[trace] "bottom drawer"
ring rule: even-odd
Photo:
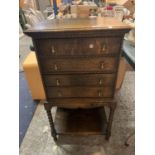
[[[66,108],[72,108],[70,109],[74,108],[72,109],[77,108],[89,108],[102,107],[106,105],[108,105],[113,102],[114,102],[116,101],[112,98],[57,98],[55,99],[49,99],[47,100],[50,105],[51,103],[53,107],[54,106]]]
[[[113,95],[113,88],[111,87],[60,87],[62,88],[54,87],[47,87],[46,90],[47,94],[47,98],[70,98],[74,97],[72,98],[81,97],[112,97]]]

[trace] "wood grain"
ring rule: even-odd
[[[82,19],[83,18],[71,19],[60,19],[48,20],[41,22],[33,27],[26,31],[25,32],[25,33],[32,32],[49,32],[54,31],[58,32],[63,31],[78,31],[89,30],[93,31],[91,30],[95,29],[105,30],[110,29],[129,29],[130,27],[130,26],[122,22],[115,18],[109,17],[97,17],[92,19],[88,18]]]
[[[47,97],[50,98],[71,98],[76,97],[74,98],[83,97],[101,97],[99,98],[108,97],[112,97],[113,95],[113,88],[111,87],[60,87],[62,88],[54,87],[48,87],[46,88],[47,92]]]
[[[117,37],[110,38],[108,37],[102,37],[100,38],[88,38],[70,39],[41,39],[37,41],[38,45],[38,53],[40,57],[45,57],[64,56],[78,56],[101,55],[118,54],[120,51],[120,46],[121,38]]]
[[[109,105],[113,102],[115,102],[115,100],[111,98],[94,98],[90,97],[92,98],[62,98],[48,99],[48,101],[50,105],[64,108],[73,109],[83,108],[87,109],[90,108],[103,107]]]
[[[115,75],[116,74],[81,74],[70,75],[66,74],[68,75],[43,75],[43,78],[46,86],[55,86],[59,87],[68,86],[97,86],[101,87],[106,86],[112,86],[114,85]]]
[[[42,59],[40,60],[41,64],[42,71],[45,75],[46,72],[47,74],[50,73],[69,72],[98,72],[102,73],[107,72],[116,72],[116,67],[118,62],[116,57],[112,57],[104,58],[106,57],[92,58],[88,58],[84,57],[86,58],[75,58],[69,59],[71,58],[61,59],[63,58],[55,59]]]

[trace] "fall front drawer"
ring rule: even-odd
[[[44,82],[46,86],[61,86],[59,87],[64,86],[113,86],[115,81],[115,74],[80,74],[76,75],[43,75]]]
[[[42,73],[50,73],[67,72],[103,72],[115,72],[117,68],[116,68],[118,61],[117,62],[117,57],[101,57],[99,58],[72,58],[60,59],[62,58],[56,59],[42,59],[40,60],[40,64],[42,71]]]
[[[113,87],[60,87],[62,88],[58,87],[47,87],[46,89],[47,93],[47,97],[50,98],[66,98],[87,97],[112,97],[113,95]]]
[[[37,41],[38,49],[38,54],[43,57],[58,56],[63,55],[67,56],[68,55],[75,55],[73,56],[80,55],[93,55],[112,54],[116,54],[120,52],[121,40],[121,38],[117,37],[107,37],[103,38],[88,38],[70,39],[41,39]]]

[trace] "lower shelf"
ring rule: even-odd
[[[80,135],[93,135],[102,134],[106,134],[107,122],[105,111],[103,107],[102,108],[86,109],[70,109],[58,108],[56,113],[55,124],[56,131],[58,135],[65,135],[69,134]]]

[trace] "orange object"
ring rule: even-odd
[[[36,56],[35,52],[30,52],[26,58],[23,64],[23,67],[25,74],[28,84],[29,88],[31,92],[32,97],[35,101],[35,99],[39,99],[42,100],[46,98],[45,95],[45,94],[42,81],[41,78],[39,69],[38,64],[36,57]]]
[[[59,6],[61,2],[61,0],[56,0],[57,6]],[[53,0],[50,1],[51,5],[52,7],[53,5]]]
[[[39,69],[38,64],[36,57],[36,56],[35,52],[30,52],[30,53],[26,58],[23,64],[23,66],[26,77],[31,93],[33,99],[42,100],[46,99],[44,90],[43,85],[41,78]],[[116,89],[118,90],[120,89],[124,79],[126,68],[125,58],[121,58],[118,71],[118,75],[116,83]]]
[[[56,1],[57,3],[58,6],[61,2],[61,0],[58,0]]]

